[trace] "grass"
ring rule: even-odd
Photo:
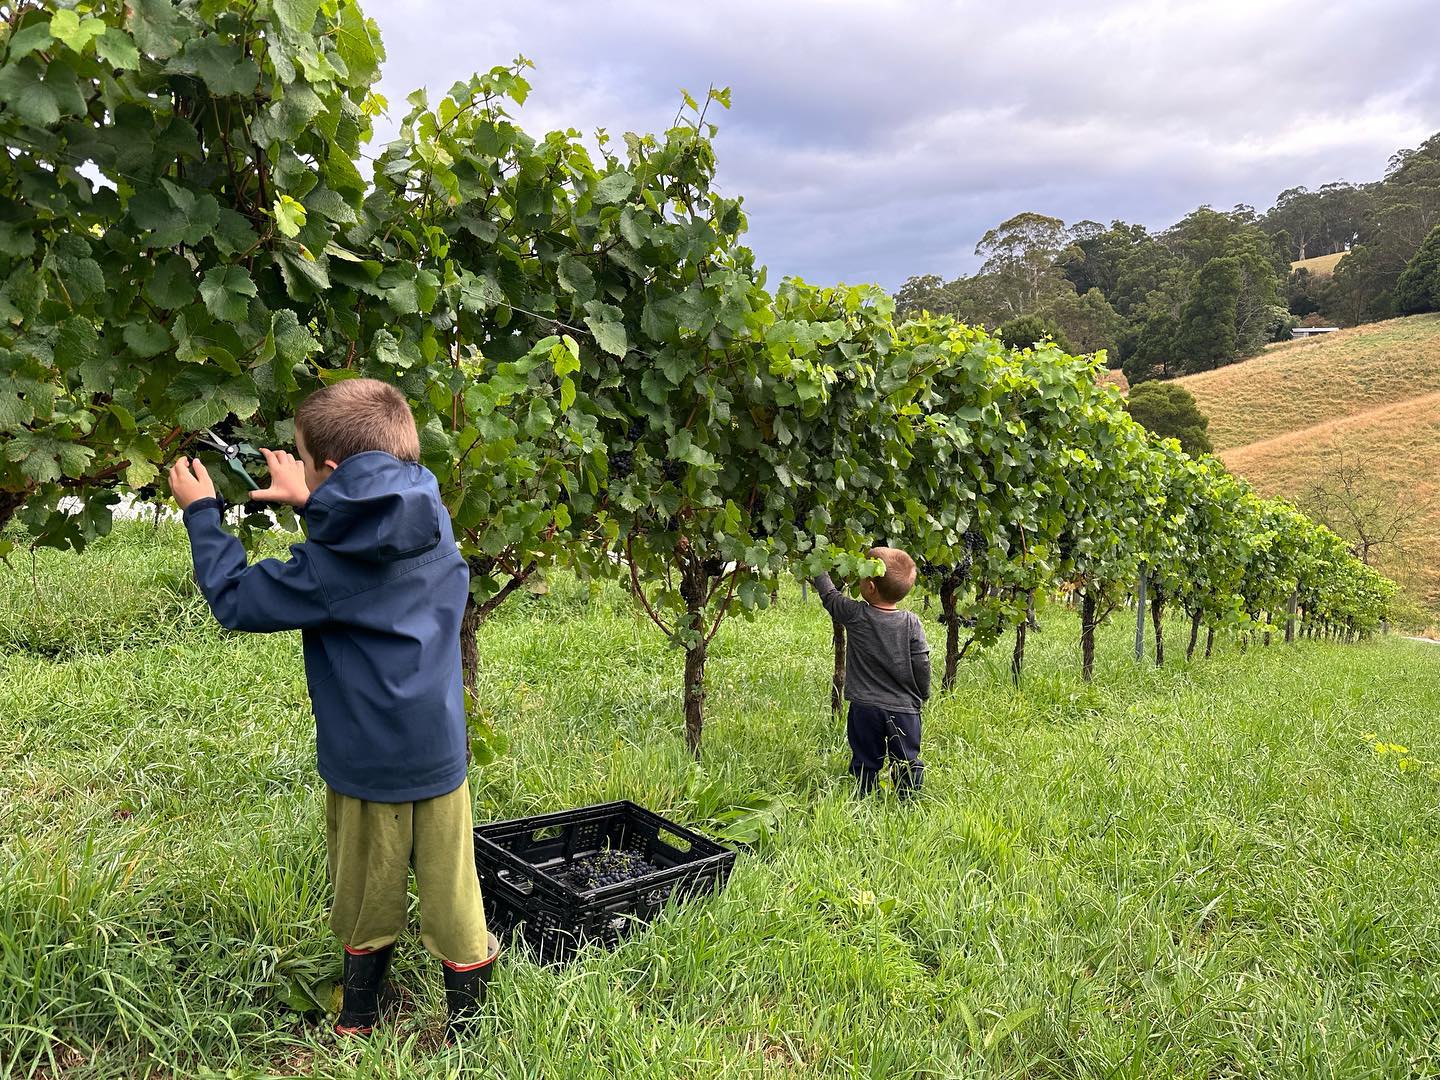
[[[1440,649],[1390,638],[1350,647],[1311,642],[1239,652],[1224,642],[1213,661],[1157,669],[1132,663],[1126,625],[1105,630],[1095,684],[1078,681],[1075,624],[1062,609],[1043,610],[1021,689],[1009,687],[1001,650],[965,663],[958,687],[926,712],[927,796],[916,806],[853,801],[844,782],[844,737],[825,707],[828,629],[818,605],[787,589],[777,610],[721,630],[711,664],[705,761],[688,758],[678,729],[679,664],[618,591],[557,579],[550,596],[519,599],[482,630],[481,701],[512,742],[508,755],[472,774],[479,817],[508,817],[625,796],[702,827],[763,796],[784,805],[769,842],[742,856],[723,894],[673,910],[620,948],[554,971],[509,954],[492,987],[487,1041],[457,1054],[441,1051],[438,976],[412,936],[401,942],[398,1015],[370,1044],[341,1043],[282,1004],[288,988],[333,977],[339,951],[327,931],[320,791],[296,635],[241,637],[216,629],[183,581],[184,543],[174,528],[126,525],[84,559],[47,554],[0,577],[6,648],[0,661],[0,1075],[22,1077],[240,1076],[447,1077],[478,1069],[502,1077],[1383,1077],[1440,1075],[1440,816],[1436,770],[1396,764],[1436,758]],[[1376,753],[1375,738],[1410,752]]]
[[[1209,434],[1217,451],[1228,450],[1440,391],[1440,315],[1430,314],[1363,325],[1321,337],[1286,342],[1249,361],[1180,379],[1181,384],[1194,394],[1200,407],[1210,418]]]
[[[1292,261],[1290,268],[1292,271],[1303,268],[1308,270],[1315,277],[1327,277],[1332,275],[1337,264],[1349,252],[1339,252],[1300,260]]]

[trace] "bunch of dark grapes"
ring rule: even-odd
[[[711,557],[704,560],[702,568],[708,577],[720,577],[725,571],[725,562],[721,559],[717,557]]]
[[[633,450],[610,450],[607,455],[607,461],[608,475],[612,478],[621,478],[631,474],[633,467]]]
[[[152,484],[146,484],[136,490],[135,494],[136,500],[147,502],[154,500],[158,493],[158,489],[156,485]]]
[[[966,549],[972,552],[981,550],[985,545],[984,537],[979,532],[969,528],[964,534],[963,539]]]
[[[577,859],[568,868],[568,876],[573,886],[584,891],[615,885],[652,872],[659,869],[637,852],[625,850],[610,849]]]
[[[627,439],[630,445],[632,446],[643,438],[647,429],[644,419],[633,419],[627,431]]]
[[[679,483],[684,474],[684,463],[680,461],[672,459],[666,459],[662,464],[662,472],[665,480],[677,484]]]

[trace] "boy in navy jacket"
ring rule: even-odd
[[[404,395],[384,382],[355,378],[320,389],[300,406],[295,421],[298,458],[264,449],[271,485],[251,497],[291,504],[306,520],[307,540],[293,546],[288,561],[267,559],[250,566],[240,542],[221,529],[221,505],[202,463],[180,458],[170,470],[169,482],[190,536],[196,579],[216,619],[227,628],[255,632],[301,630],[308,688],[316,722],[318,771],[326,783],[327,851],[334,896],[330,925],[345,947],[343,1004],[336,1031],[368,1035],[374,1024],[395,940],[406,923],[408,873],[413,864],[420,901],[423,944],[442,961],[452,1036],[478,1009],[498,945],[486,929],[474,860],[459,633],[468,587],[468,567],[458,551],[435,477],[419,464],[418,434]]]

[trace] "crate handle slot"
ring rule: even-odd
[[[564,827],[559,825],[555,825],[535,830],[531,835],[532,842],[539,842],[558,838],[564,835],[565,831]]]
[[[683,853],[687,853],[693,848],[693,843],[687,838],[678,834],[665,829],[660,829],[657,834],[657,839]]]
[[[522,894],[528,896],[532,894],[535,886],[533,880],[527,877],[520,877],[514,874],[509,870],[501,868],[498,872],[498,877],[501,882]]]

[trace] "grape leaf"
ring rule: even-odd
[[[616,307],[596,301],[591,301],[584,306],[588,316],[584,319],[585,324],[591,331],[598,346],[606,352],[622,358],[628,350],[628,341],[621,311]]]
[[[200,293],[207,309],[216,318],[233,324],[244,321],[248,312],[248,301],[257,295],[257,288],[247,272],[240,266],[212,267],[205,275],[200,285]]]
[[[130,323],[124,327],[122,337],[127,347],[140,358],[147,359],[155,356],[171,348],[174,344],[165,326],[154,322]]]
[[[40,21],[31,23],[15,33],[9,40],[8,63],[16,64],[30,53],[47,48],[54,39],[51,34],[49,22]]]
[[[372,33],[373,21],[365,18],[356,4],[347,4],[340,13],[340,22],[336,36],[336,48],[348,71],[350,86],[367,85],[373,81],[379,71],[379,61],[384,59],[384,52],[377,33]]]
[[[277,357],[286,364],[291,365],[304,360],[320,348],[320,344],[307,328],[301,326],[295,312],[289,309],[282,309],[273,313],[271,330],[274,337]]]
[[[290,196],[283,193],[274,204],[274,214],[277,225],[282,235],[292,238],[298,235],[300,230],[306,223],[306,209],[302,204]]]
[[[103,21],[92,16],[87,16],[82,20],[74,10],[62,9],[55,12],[50,22],[50,33],[76,53],[84,53],[90,42],[104,33],[106,28]]]
[[[160,308],[167,309],[180,308],[191,302],[195,294],[195,282],[194,273],[187,259],[180,255],[170,254],[160,261],[145,286],[145,295]]]
[[[139,52],[133,39],[121,29],[109,26],[100,37],[96,39],[96,51],[98,56],[114,68],[125,70],[133,70],[139,67]]]
[[[595,294],[595,286],[594,275],[590,268],[582,259],[570,256],[564,256],[558,261],[557,278],[562,288],[576,297],[577,301],[583,303],[592,299]]]
[[[238,45],[223,42],[213,35],[188,42],[180,56],[170,61],[167,70],[196,75],[202,79],[214,95],[222,97],[245,94],[254,90],[259,79],[259,70],[255,63],[243,54]]]
[[[186,28],[177,8],[170,0],[130,0],[126,6],[128,14],[128,27],[141,51],[152,57],[162,60],[167,59],[179,51],[182,45]]]
[[[274,0],[274,9],[284,27],[297,35],[305,35],[311,32],[320,9],[320,0]]]
[[[12,64],[0,69],[0,103],[6,104],[26,123],[39,127],[48,127],[57,123],[62,113],[55,92],[41,80],[38,66],[31,59],[18,64]]]
[[[623,171],[615,171],[607,175],[596,184],[594,191],[595,201],[603,205],[615,204],[621,202],[628,196],[635,186],[634,178],[628,173]]]

